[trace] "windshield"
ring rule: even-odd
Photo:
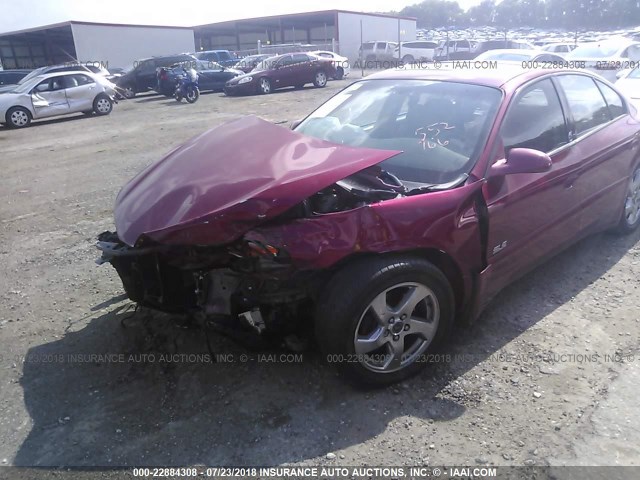
[[[620,49],[621,48],[619,44],[599,44],[595,45],[584,45],[578,47],[568,54],[568,58],[603,58],[615,56]]]
[[[387,150],[399,150],[404,152],[381,163],[381,167],[404,181],[431,184],[447,183],[470,171],[482,149],[501,99],[501,91],[488,87],[450,82],[415,80],[366,80],[354,84],[336,95],[314,112],[296,128],[298,132],[338,144]]]

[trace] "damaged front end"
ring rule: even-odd
[[[273,246],[260,244],[254,241],[239,241],[227,246],[217,247],[176,246],[151,245],[144,247],[129,247],[120,240],[116,233],[104,232],[98,238],[97,246],[103,253],[98,263],[109,262],[116,270],[122,281],[127,296],[139,305],[168,313],[185,314],[202,321],[216,320],[223,322],[238,318],[260,334],[266,330],[284,332],[293,330],[295,321],[321,281],[322,275],[311,272],[297,272],[285,252]]]
[[[310,312],[315,296],[330,273],[327,269],[301,269],[287,249],[287,240],[272,245],[250,237],[252,229],[268,226],[274,227],[290,222],[353,209],[402,195],[405,187],[375,165],[400,152],[364,149],[337,145],[293,132],[252,117],[223,125],[185,144],[142,172],[124,187],[116,200],[115,215],[117,233],[105,232],[99,236],[97,246],[103,253],[98,263],[110,262],[117,271],[129,298],[140,305],[169,313],[185,314],[204,321],[241,322],[258,332],[288,332],[310,322],[301,322]]]

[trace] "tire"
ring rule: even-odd
[[[417,373],[425,367],[424,355],[434,350],[446,337],[452,326],[454,314],[454,297],[450,284],[440,270],[426,260],[412,257],[387,257],[361,259],[340,271],[333,277],[318,301],[315,320],[316,338],[328,361],[337,365],[339,371],[350,380],[358,384],[370,386],[384,386],[398,382]],[[413,299],[416,306],[394,311],[400,303],[399,298]],[[374,316],[374,306],[377,302],[381,316]]]
[[[259,80],[258,85],[258,92],[262,94],[270,94],[272,91],[272,87],[271,82],[269,78],[264,77]]]
[[[25,128],[29,126],[31,122],[32,118],[31,113],[26,108],[20,107],[13,107],[7,111],[5,118],[7,125],[13,128]]]
[[[337,80],[342,80],[344,77],[344,70],[342,67],[338,67],[336,70],[336,74],[334,78]]]
[[[617,233],[622,234],[628,234],[634,232],[640,224],[640,164],[637,164],[629,178],[629,181],[625,197],[622,208],[621,218],[616,230]]]
[[[126,99],[133,99],[136,95],[136,93],[134,89],[131,85],[127,85],[122,87],[122,96]]]
[[[320,70],[316,72],[313,83],[315,87],[320,88],[322,88],[326,86],[327,82],[327,73],[322,70]]]
[[[413,56],[411,55],[406,55],[402,58],[402,62],[405,64],[411,64],[415,62],[415,60]]]
[[[191,104],[195,103],[199,98],[200,94],[200,92],[198,88],[190,88],[188,89],[187,90],[187,94],[185,97],[186,101]]]
[[[96,115],[102,116],[109,115],[113,108],[113,102],[109,96],[103,93],[96,96],[93,103],[93,110]]]

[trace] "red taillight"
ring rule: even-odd
[[[160,79],[162,80],[166,80],[168,76],[166,70],[162,69],[160,71]]]

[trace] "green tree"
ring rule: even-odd
[[[479,4],[472,7],[465,14],[469,25],[480,26],[487,26],[491,25],[495,22],[496,8],[495,0],[484,0]]]
[[[405,7],[400,13],[401,15],[415,17],[417,20],[417,26],[421,28],[431,28],[444,27],[454,25],[466,24],[466,20],[464,12],[456,1],[444,0],[426,0],[421,3]]]

